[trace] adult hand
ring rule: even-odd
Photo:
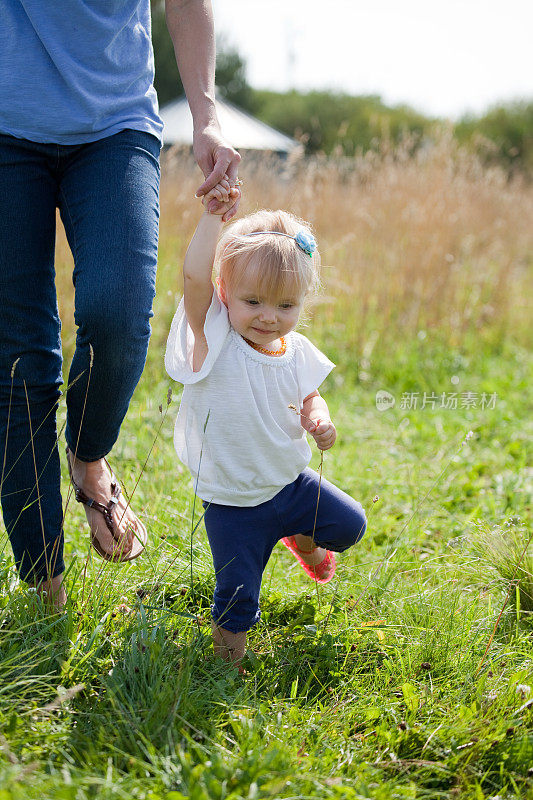
[[[226,142],[221,133],[219,126],[215,124],[210,124],[204,128],[195,130],[193,137],[193,150],[195,158],[206,179],[197,190],[196,196],[201,197],[208,193],[213,188],[227,175],[230,186],[234,186],[237,180],[238,168],[241,158],[240,154]],[[223,219],[224,223],[236,214],[240,199],[240,193],[235,203],[224,214]],[[212,199],[209,204],[209,211],[216,213],[221,204],[218,200]]]

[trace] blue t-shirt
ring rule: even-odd
[[[127,128],[146,131],[161,139],[163,124],[158,112],[157,96],[153,86],[154,68],[149,0],[0,0],[0,132],[37,142],[55,142],[61,144],[77,144],[98,140]]]

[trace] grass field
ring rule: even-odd
[[[83,509],[69,498],[66,522],[69,604],[63,616],[47,616],[35,595],[17,582],[7,544],[0,559],[0,800],[31,798],[181,800],[329,798],[533,798],[533,547],[529,546],[533,486],[531,312],[533,244],[533,188],[482,168],[444,135],[411,161],[408,145],[350,161],[245,162],[243,214],[259,206],[286,208],[313,222],[322,253],[324,289],[302,330],[338,364],[322,388],[340,435],[335,447],[324,456],[324,475],[363,502],[370,524],[362,542],[341,558],[335,580],[317,591],[283,547],[276,547],[263,579],[262,621],[251,635],[245,676],[215,659],[210,646],[209,604],[215,583],[202,524],[191,539],[194,499],[188,474],[173,456],[172,429],[181,389],[175,384],[171,404],[161,355],[177,300],[181,261],[200,209],[193,196],[200,178],[185,154],[171,154],[164,163],[158,290],[148,362],[112,457],[113,467],[130,492],[139,478],[134,501],[151,532],[144,558],[119,568],[90,556]],[[62,236],[57,247],[65,358],[68,364],[73,348],[71,261]],[[392,394],[395,405],[376,407],[377,392]]]

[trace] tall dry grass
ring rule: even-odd
[[[446,344],[457,348],[469,335],[498,347],[508,338],[524,345],[528,342],[533,253],[533,187],[517,177],[511,180],[498,168],[485,168],[475,156],[461,149],[445,129],[438,138],[413,152],[413,142],[408,139],[394,148],[383,142],[380,149],[352,159],[319,157],[290,159],[284,163],[273,157],[244,156],[240,172],[244,181],[241,214],[246,214],[259,207],[285,208],[313,223],[322,253],[324,293],[318,300],[314,323],[358,353],[390,348],[422,331],[435,335]],[[176,150],[164,154],[162,162],[160,261],[154,332],[157,336],[157,313],[161,316],[165,331],[174,303],[164,299],[179,286],[181,262],[201,209],[193,195],[202,178],[189,152]],[[63,234],[58,235],[58,280],[67,346],[72,340],[72,316],[71,261]]]
[[[77,557],[68,576],[72,605],[64,618],[50,617],[32,594],[16,589],[11,560],[0,569],[0,796],[10,797],[138,798],[149,785],[152,797],[191,796],[206,800],[229,796],[360,797],[465,797],[530,796],[533,753],[528,714],[531,708],[531,614],[533,571],[529,552],[517,571],[523,547],[520,516],[529,521],[531,494],[526,473],[528,433],[520,384],[510,386],[504,410],[474,423],[483,430],[457,461],[445,438],[463,430],[464,415],[410,415],[412,434],[403,436],[405,418],[382,415],[367,402],[357,422],[349,419],[355,404],[348,392],[341,445],[330,456],[337,476],[363,498],[379,493],[363,548],[343,557],[338,581],[326,588],[322,608],[309,601],[309,590],[279,553],[266,570],[263,625],[254,631],[248,678],[227,670],[206,651],[209,608],[213,579],[206,539],[194,539],[194,581],[189,586],[190,489],[178,474],[168,428],[166,445],[150,450],[164,420],[157,412],[162,346],[175,305],[182,259],[201,207],[193,195],[201,179],[189,155],[166,155],[163,170],[160,264],[153,339],[154,368],[145,370],[141,401],[132,408],[113,462],[140,473],[149,453],[151,475],[139,487],[152,537],[144,559],[122,567],[85,561],[87,538],[81,507],[68,522],[68,538]],[[409,159],[409,143],[350,161],[317,159],[287,162],[249,158],[243,165],[245,213],[258,206],[285,207],[314,222],[323,253],[325,291],[312,325],[362,347],[403,347],[402,335],[415,336],[423,327],[453,344],[469,334],[497,342],[528,341],[526,296],[531,284],[533,188],[480,168],[446,137]],[[71,258],[62,232],[57,244],[58,285],[67,351],[73,344]],[[470,548],[465,535],[475,517],[488,522]],[[502,599],[512,582],[515,613],[502,615]],[[504,373],[496,391],[508,380],[503,358],[494,358],[494,370]],[[506,535],[500,521],[511,512],[515,520]]]

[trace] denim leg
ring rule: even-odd
[[[237,507],[212,504],[206,510],[204,521],[212,554],[216,578],[212,615],[216,623],[226,630],[236,633],[248,630],[260,620],[259,599],[262,575],[276,541],[280,538],[280,521],[270,500],[255,507]]]
[[[284,520],[285,529],[282,536],[300,534],[312,536],[316,516],[316,525],[314,533],[314,540],[317,545],[336,552],[342,552],[361,540],[366,530],[367,520],[361,504],[323,477],[320,486],[320,495],[318,500],[319,475],[310,468],[306,468],[293,483],[283,489],[274,499],[280,518]]]
[[[59,457],[56,442],[56,410],[62,382],[60,328],[54,280],[55,215],[57,187],[53,172],[56,152],[53,145],[40,145],[0,134],[0,484],[3,518],[21,577],[30,581],[53,577],[64,571]]]
[[[150,333],[150,321],[155,288],[159,210],[159,141],[152,135],[140,131],[126,130],[115,135],[73,150],[61,148],[63,155],[59,207],[74,258],[75,318],[77,328],[76,349],[68,376],[66,442],[81,460],[93,461],[109,453],[117,438],[132,395],[144,367]],[[94,353],[91,365],[90,345]]]

